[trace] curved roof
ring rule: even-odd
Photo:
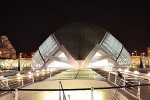
[[[76,22],[74,23],[73,23],[66,25],[62,27],[56,31],[55,30],[54,34],[60,44],[63,44],[65,47],[76,60],[82,60],[86,58],[86,57],[95,46],[96,44],[101,42],[103,38],[106,33],[106,32],[107,31],[102,28],[96,25],[88,23],[80,22]]]

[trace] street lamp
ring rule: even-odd
[[[143,53],[143,57],[145,54],[146,53]]]
[[[137,57],[137,51],[134,51],[136,55]]]

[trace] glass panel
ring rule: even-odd
[[[118,59],[117,58],[117,62],[120,64],[118,65],[131,65],[131,61],[129,52],[124,48],[123,49]]]
[[[32,64],[34,68],[38,68],[42,66],[44,63],[44,62],[40,55],[38,50],[37,50],[34,55],[32,59]]]
[[[50,58],[49,57],[53,55],[59,47],[55,40],[54,39],[52,35],[48,37],[42,44],[39,48],[39,51],[36,51],[36,52],[32,59],[33,67],[39,68],[40,67],[45,63],[43,62],[46,61]],[[41,55],[39,54],[41,53]],[[40,56],[42,55],[42,57]],[[39,52],[40,50],[40,53]],[[44,58],[44,61],[43,60]]]
[[[54,39],[52,35],[48,37],[39,48],[40,52],[46,62],[49,58],[48,57],[53,55],[55,52],[59,47],[55,40]]]
[[[108,33],[105,40],[103,41],[105,42],[103,42],[101,47],[109,54],[117,54],[111,57],[115,60],[116,60],[122,48],[122,44],[112,35],[109,33]]]

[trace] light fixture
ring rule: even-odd
[[[127,69],[125,69],[124,72],[128,73],[130,71]]]
[[[121,67],[120,69],[119,67],[118,71],[122,71]]]
[[[21,76],[20,73],[17,73],[16,76],[20,77]]]
[[[150,72],[146,75],[150,77]]]
[[[132,72],[135,74],[139,74],[139,72],[137,71]]]

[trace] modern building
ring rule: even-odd
[[[72,23],[64,26],[52,33],[50,35],[41,45],[35,53],[32,59],[32,63],[33,67],[37,69],[40,68],[67,68],[80,69],[91,68],[112,67],[121,67],[128,66],[128,68],[131,64],[130,54],[129,53],[125,48],[111,33],[100,27],[96,25],[82,22],[75,22],[77,23]]]
[[[132,63],[131,59],[133,59],[125,48],[111,33],[100,27],[96,25],[88,23],[80,22],[76,22],[64,26],[52,33],[50,35],[39,47],[37,51],[32,56],[32,60],[27,58],[21,58],[23,54],[20,54],[20,58],[11,62],[17,67],[18,63],[23,67],[21,68],[33,66],[32,67],[36,71],[29,72],[19,71],[18,75],[16,70],[11,74],[15,76],[8,77],[0,76],[1,81],[0,86],[1,89],[14,89],[15,97],[13,98],[11,93],[5,95],[0,98],[3,100],[9,99],[12,100],[34,100],[32,99],[41,100],[88,100],[136,100],[138,99],[149,100],[149,97],[146,97],[147,94],[144,92],[149,90],[148,88],[140,87],[139,85],[145,83],[149,78],[149,76],[142,73],[132,72],[126,69],[120,69],[125,67],[126,68],[131,67]],[[122,89],[118,89],[121,84],[125,87]],[[136,85],[139,87],[127,87]],[[119,69],[111,69],[116,67]],[[5,60],[2,64],[6,63]],[[38,70],[42,68],[44,70]]]

